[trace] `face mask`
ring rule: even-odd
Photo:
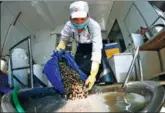
[[[82,29],[86,27],[88,24],[88,20],[82,24],[77,24],[72,22],[73,26],[78,29]]]

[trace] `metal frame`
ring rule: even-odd
[[[164,66],[162,62],[163,62],[162,57],[160,51],[162,49],[156,50],[157,52],[157,53],[159,60],[161,72],[163,72]],[[160,14],[156,19],[151,25],[152,27],[160,18],[164,20],[165,20],[165,17],[162,17]]]
[[[124,19],[124,23],[126,26],[125,21],[125,20],[129,12],[132,7],[133,6],[135,6],[141,16],[144,21],[144,22],[148,29],[149,27],[149,26],[143,15],[140,10],[137,6],[135,2],[134,1],[129,9],[129,11],[128,10],[127,14]],[[157,53],[159,60],[161,72],[163,72],[164,66],[162,62],[162,57],[160,52],[160,48],[159,50],[155,50]],[[141,81],[143,81],[143,73],[142,66],[140,58],[140,57],[139,53],[137,57],[138,62],[138,66],[140,69]],[[164,20],[165,20],[165,17],[164,17],[160,15],[159,15],[151,25],[152,27],[160,18]],[[128,78],[127,78],[125,82],[129,82],[128,81],[127,79],[129,78],[129,76],[128,74]],[[150,35],[151,33],[150,28],[149,30]],[[127,31],[128,29],[126,25]]]
[[[21,81],[19,81],[19,79],[14,76],[13,72],[14,70],[18,70],[30,68],[30,74],[31,86],[29,87],[34,88],[33,75],[33,68],[32,53],[31,42],[31,38],[35,36],[31,35],[29,36],[24,39],[20,41],[9,49],[10,58],[10,62],[11,66],[10,65],[11,73],[11,83],[13,88],[14,86],[14,79],[15,79],[20,83],[23,85],[25,84],[21,83]],[[30,66],[17,68],[13,68],[12,59],[11,54],[13,49],[22,43],[24,42],[27,41],[28,49],[29,58],[29,62]]]
[[[130,76],[136,61],[136,59],[138,59],[138,63],[140,63],[139,56],[139,47],[137,47],[137,48],[134,55],[133,59],[130,66],[125,79],[124,81],[124,85],[123,83],[122,87],[125,87],[128,82]],[[141,81],[143,81],[143,73],[141,76]],[[143,68],[140,68],[140,72],[142,73],[141,69]]]
[[[153,50],[152,51],[156,51],[158,56],[159,62],[160,63],[160,69],[162,73],[164,69],[164,66],[162,62],[163,62],[163,59],[162,59],[161,52],[160,52],[161,49]],[[165,21],[165,17],[163,17],[160,15],[156,18],[156,20],[150,25],[153,26],[160,18],[163,19]],[[162,48],[163,49],[163,48]]]

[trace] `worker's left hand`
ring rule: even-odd
[[[88,85],[87,89],[88,91],[91,90],[96,80],[95,76],[90,75],[86,81],[85,84],[87,87]]]
[[[87,89],[88,91],[91,90],[96,80],[96,76],[98,72],[99,68],[99,63],[94,61],[93,60],[91,69],[90,74],[85,83],[86,86],[88,86]]]

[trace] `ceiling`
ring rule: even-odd
[[[54,1],[3,1],[4,5],[15,15],[17,15],[20,11],[22,12],[19,20],[21,20],[26,27],[31,31],[35,32],[39,30],[48,29],[46,28],[54,29],[65,24],[68,21],[69,17],[69,4],[76,0],[56,0]],[[107,22],[110,12],[113,2],[112,0],[85,0],[88,2],[89,6],[89,12],[90,16],[98,22],[99,22],[103,30],[105,30]]]

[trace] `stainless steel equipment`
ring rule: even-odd
[[[31,35],[27,37],[20,41],[9,49],[10,57],[10,61],[11,67],[10,65],[11,70],[10,68],[11,72],[11,83],[13,88],[14,86],[14,79],[15,79],[21,84],[26,87],[26,85],[25,85],[20,81],[19,80],[15,75],[14,77],[13,71],[16,70],[26,69],[30,68],[30,76],[31,82],[30,80],[31,84],[31,88],[35,87],[34,86],[33,79],[33,68],[32,53],[31,42],[31,38],[35,36],[33,35]],[[13,49],[22,43],[24,42],[27,41],[28,50],[29,56],[29,66],[17,68],[13,68],[12,59],[11,54]]]
[[[158,24],[154,25],[150,27],[149,27],[147,32],[145,32],[144,36],[148,39],[150,40],[154,37],[160,32],[165,29],[165,25],[163,24]],[[149,31],[150,31],[150,32],[149,33]]]
[[[65,105],[66,101],[62,95],[60,97],[60,94],[55,91],[54,88],[36,88],[34,89],[23,90],[18,93],[18,95],[20,103],[30,104],[29,102],[30,100],[28,99],[32,99],[33,103],[36,100],[41,99],[38,101],[40,101],[39,105],[38,105],[40,109],[35,109],[34,106],[30,109],[32,109],[37,112],[44,111],[42,110],[49,109],[50,112],[49,106],[52,110],[52,111],[56,111],[61,108]],[[163,87],[164,86],[160,86],[159,83],[151,81],[146,81],[142,82],[139,81],[135,82],[130,82],[127,84],[126,85],[127,93],[135,93],[141,95],[146,99],[150,101],[147,105],[141,112],[159,112],[162,106],[165,99],[165,91]],[[7,94],[6,94],[2,97],[1,104],[1,108],[2,112],[16,112],[15,108],[12,102],[10,101],[12,100],[11,97],[12,92],[11,92]],[[120,92],[122,91],[121,84],[117,84],[119,85],[98,86],[95,86],[94,91],[93,89],[92,94],[99,93],[99,92],[103,93],[110,92]],[[47,96],[52,96],[54,95],[56,97],[46,98],[47,100],[44,99],[46,95]],[[59,97],[57,102],[52,99],[56,99],[56,101],[58,96]],[[95,106],[96,102],[91,105]],[[24,108],[26,112],[26,110],[28,108]],[[139,112],[141,111],[136,111]]]
[[[165,97],[165,91],[163,86],[158,82],[151,81],[147,81],[141,82],[142,81],[138,81],[134,82],[130,82],[125,85],[126,92],[129,93],[135,93],[143,96],[148,100],[150,100],[150,103],[141,111],[137,111],[140,112],[159,112],[161,109],[164,103]],[[106,92],[119,91],[119,92],[123,90],[121,86],[122,86],[122,84],[118,84],[114,86],[108,85],[110,86],[102,86],[95,88],[93,92],[97,92],[98,91],[104,93]]]

